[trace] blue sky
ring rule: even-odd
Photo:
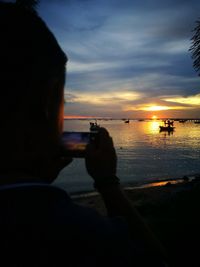
[[[191,56],[188,50],[191,43],[192,31],[195,26],[195,22],[200,16],[200,1],[194,0],[187,1],[174,0],[149,0],[144,1],[134,0],[54,0],[41,0],[38,8],[38,12],[53,32],[69,59],[67,66],[67,77],[65,89],[66,104],[65,109],[65,115],[99,116],[119,118],[124,117],[136,118],[154,115],[170,117],[198,117],[200,109],[200,78],[193,69]]]

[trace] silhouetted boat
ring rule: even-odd
[[[169,131],[174,131],[175,127],[173,126],[159,126],[161,132],[162,131],[166,131],[171,132]]]
[[[98,131],[98,130],[100,126],[100,125],[97,124],[97,120],[94,121],[96,122],[90,122],[90,131]]]
[[[129,119],[127,120],[125,120],[124,123],[129,123]]]
[[[165,131],[170,132],[174,131],[175,127],[173,126],[174,122],[175,121],[165,120],[164,123],[164,125],[160,125],[160,127],[159,125],[160,131]]]

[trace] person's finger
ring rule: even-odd
[[[109,133],[108,130],[102,127],[100,127],[98,131],[100,137],[101,136],[102,138],[106,138],[109,137]]]
[[[99,133],[99,137],[98,135],[99,141],[99,147],[105,147],[109,145],[112,145],[112,141],[110,140],[112,140],[110,136],[108,131],[104,128],[100,128]]]
[[[113,149],[113,142],[111,137],[110,136],[108,131],[104,128],[100,128],[99,132],[98,133],[98,139],[97,143],[89,143],[86,148],[86,156],[87,158],[92,157],[96,155],[97,155],[103,151],[109,151]]]

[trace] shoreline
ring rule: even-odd
[[[185,178],[183,182],[171,183],[165,181],[165,185],[137,188],[130,187],[128,188],[124,188],[125,193],[136,209],[139,213],[166,250],[172,267],[199,266],[199,247],[195,244],[198,244],[200,239],[200,232],[199,228],[200,222],[200,215],[199,211],[200,203],[200,177],[199,175],[194,179],[189,180]],[[95,195],[88,195],[86,194],[75,198],[74,201],[79,204],[97,210],[101,215],[106,216],[106,209],[100,194],[96,193]]]
[[[167,205],[181,193],[184,192],[191,191],[195,186],[200,184],[200,174],[196,175],[189,176],[177,179],[158,180],[148,184],[144,184],[140,186],[122,186],[126,195],[138,210],[150,210],[162,205]],[[100,194],[96,191],[87,192],[76,194],[72,194],[71,198],[77,203],[84,206],[96,209],[100,213],[103,215],[106,215],[106,211],[105,206],[101,198]]]
[[[195,181],[200,180],[200,175],[198,172],[197,174],[187,175],[186,175],[181,178],[177,178],[161,179],[156,179],[149,182],[138,184],[135,183],[133,184],[129,182],[122,184],[122,186],[125,191],[143,189],[152,188],[157,187],[168,186],[172,185],[189,183]],[[99,194],[95,189],[93,190],[87,190],[74,192],[70,193],[70,197],[73,199],[85,198],[99,195]]]

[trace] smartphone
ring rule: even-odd
[[[76,157],[81,158],[85,157],[85,154],[86,148],[89,143],[95,143],[93,144],[97,145],[97,139],[98,133],[96,132],[63,132],[62,138],[62,142],[65,155],[67,155],[71,157]]]

